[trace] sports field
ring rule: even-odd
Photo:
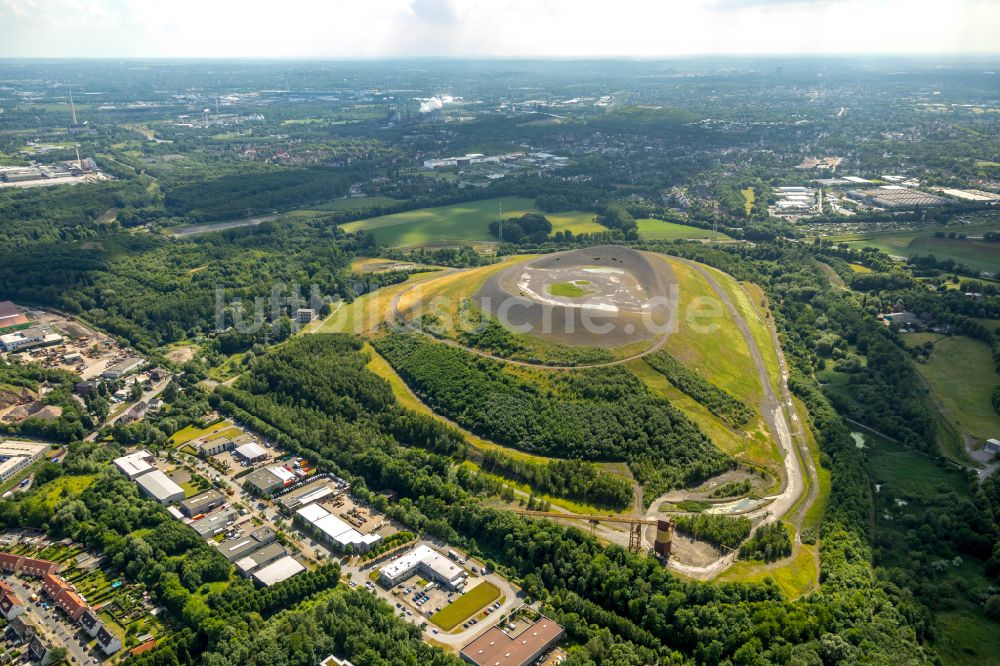
[[[445,631],[449,631],[468,619],[481,610],[488,604],[492,603],[500,597],[500,590],[491,583],[484,581],[430,617],[430,622],[436,625]]]
[[[413,247],[430,244],[465,243],[492,241],[496,240],[489,232],[489,222],[498,219],[502,203],[503,219],[519,217],[529,212],[540,212],[535,208],[531,199],[520,197],[505,197],[500,199],[489,199],[447,206],[419,209],[347,223],[340,227],[346,232],[369,231],[373,233],[377,242],[390,247]],[[569,230],[575,234],[600,232],[608,229],[593,221],[594,213],[571,211],[558,213],[544,213],[553,225],[553,233],[562,230]]]
[[[657,219],[639,219],[637,221],[639,235],[642,240],[662,240],[669,241],[683,239],[709,239],[716,240],[731,239],[726,234],[696,227],[684,225]]]

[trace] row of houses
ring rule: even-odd
[[[61,567],[59,563],[7,553],[0,553],[0,568],[12,574],[42,579],[42,590],[70,620],[81,625],[87,634],[96,639],[102,651],[108,656],[120,651],[122,644],[116,634],[108,629],[98,615],[72,585],[57,574]],[[21,639],[27,643],[34,658],[44,663],[53,646],[33,618],[23,617],[30,607],[18,597],[13,588],[5,583],[0,582],[0,611]]]

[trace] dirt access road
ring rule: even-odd
[[[806,446],[802,422],[788,389],[788,368],[772,322],[765,322],[779,361],[780,373],[779,387],[780,397],[774,391],[760,350],[746,320],[713,275],[702,265],[682,258],[672,257],[694,269],[706,279],[737,325],[751,355],[763,393],[760,409],[772,436],[778,443],[782,456],[785,473],[785,485],[778,494],[765,498],[759,507],[743,514],[752,520],[762,518],[760,525],[784,518],[794,507],[799,506],[790,520],[795,527],[797,543],[800,537],[802,519],[818,494],[818,475]],[[624,359],[588,365],[570,366],[551,366],[511,360],[449,340],[442,340],[420,330],[433,340],[460,348],[470,353],[513,365],[552,370],[567,370],[615,366],[650,354],[660,349],[669,336],[663,336],[655,344],[645,351]],[[671,560],[668,566],[686,575],[697,578],[712,578],[731,566],[737,554],[732,551],[704,566],[688,565]],[[399,324],[407,324],[398,306],[400,298],[417,284],[398,292],[391,301],[391,312]],[[654,518],[662,497],[652,503],[645,517]],[[652,544],[651,528],[644,533],[644,545]],[[462,271],[452,270],[445,274]]]

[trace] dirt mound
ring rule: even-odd
[[[563,344],[604,347],[616,347],[666,335],[674,319],[673,306],[677,299],[671,288],[676,282],[667,263],[651,255],[620,246],[600,246],[550,254],[508,268],[495,274],[476,295],[478,305],[512,330],[549,338]]]

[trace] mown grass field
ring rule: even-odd
[[[640,239],[645,240],[660,240],[669,241],[683,239],[704,239],[719,240],[730,239],[728,235],[719,232],[657,219],[638,219],[637,223]]]
[[[738,561],[715,581],[720,582],[761,583],[770,577],[790,600],[794,600],[818,588],[818,569],[816,565],[818,557],[817,546],[802,544],[797,544],[790,559],[771,564],[764,564],[757,562]]]
[[[234,425],[230,422],[225,421],[217,423],[202,429],[194,426],[188,426],[170,436],[169,442],[175,446],[179,446],[203,436],[220,432]]]
[[[898,444],[865,433],[866,456],[868,460],[870,473],[873,482],[882,485],[896,497],[926,498],[942,493],[955,492],[961,495],[968,495],[969,488],[967,479],[958,469],[940,467],[932,459]]]
[[[986,231],[996,231],[1000,229],[995,223],[991,225],[972,225],[964,227],[940,227],[869,234],[859,234],[831,237],[834,242],[845,242],[853,248],[874,247],[890,255],[907,257],[932,254],[939,260],[951,259],[977,270],[995,273],[1000,272],[1000,243],[983,241],[979,239],[939,238],[934,237],[935,231],[954,232],[974,236],[980,236]]]
[[[430,617],[430,621],[445,631],[451,630],[481,610],[487,605],[497,600],[500,596],[500,589],[487,581],[483,581],[450,604]]]
[[[930,388],[935,398],[943,407],[947,418],[961,431],[979,439],[995,438],[1000,432],[1000,417],[992,407],[991,394],[993,387],[1000,382],[1000,376],[995,370],[990,348],[984,343],[964,336],[950,336],[935,340],[929,337],[925,340],[913,338],[914,342],[932,341],[935,346],[927,363],[916,363],[916,369]],[[907,343],[911,345],[911,336],[921,335],[914,333],[903,336]]]
[[[967,608],[939,613],[935,616],[941,629],[934,645],[944,666],[983,666],[987,664],[995,664],[1000,654],[1000,625]]]
[[[377,243],[392,247],[416,247],[421,245],[496,241],[489,233],[489,222],[498,219],[501,203],[504,219],[519,217],[529,212],[541,212],[535,208],[532,200],[524,197],[505,197],[432,208],[418,209],[344,224],[340,227],[346,232],[369,231],[373,233]],[[575,234],[607,231],[604,227],[593,221],[594,213],[572,211],[559,213],[544,213],[553,225],[553,231],[568,230]]]

